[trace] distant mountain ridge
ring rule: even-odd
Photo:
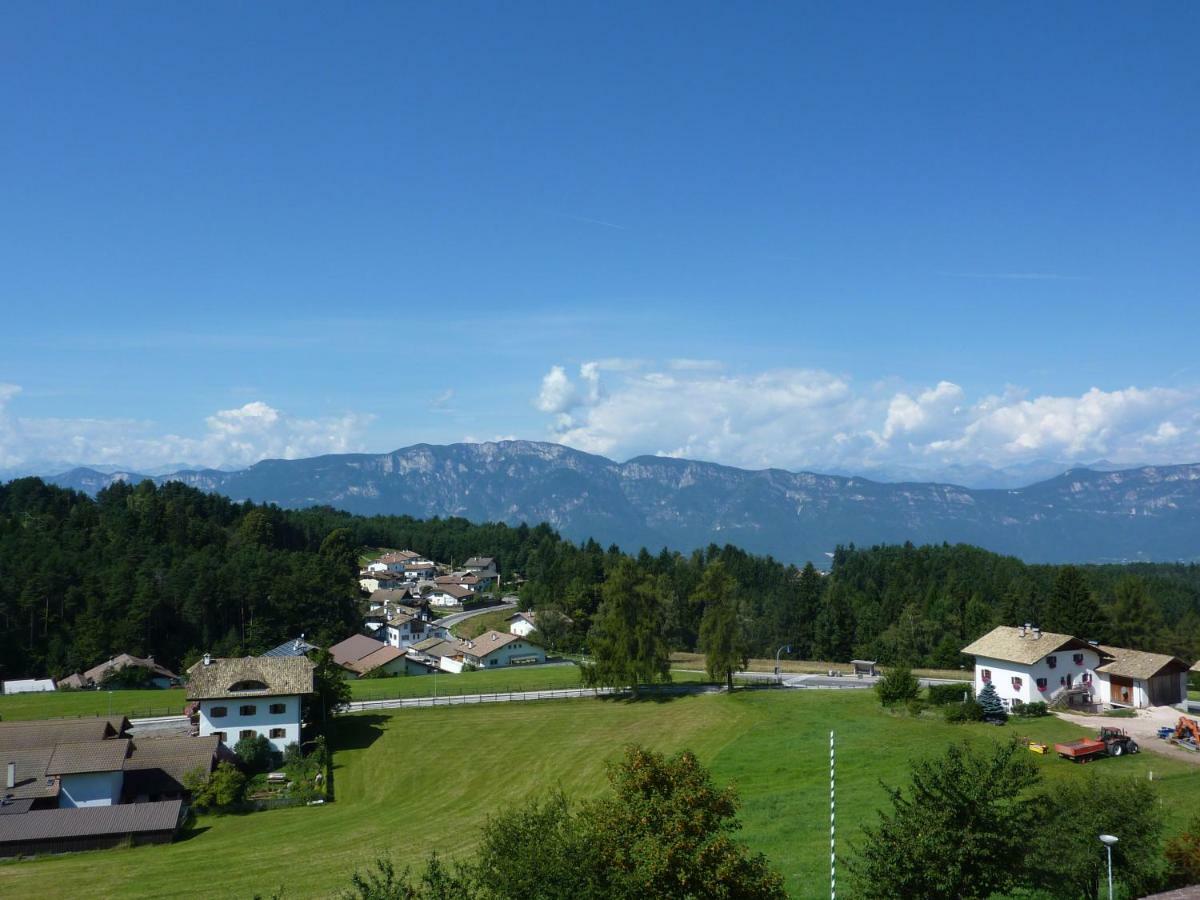
[[[1200,463],[1111,471],[1076,469],[1020,489],[975,489],[929,482],[883,483],[860,478],[771,469],[751,471],[710,463],[644,455],[621,463],[552,443],[506,441],[478,444],[417,445],[382,454],[342,454],[292,460],[265,460],[238,472],[196,468],[150,478],[155,482],[178,481],[239,500],[248,499],[291,507],[327,505],[362,514],[408,514],[416,517],[461,516],[475,521],[546,522],[571,539],[618,543],[625,549],[669,547],[685,551],[715,543],[730,543],[791,562],[822,561],[837,544],[966,542],[1035,562],[1083,562],[1200,559]],[[143,480],[138,473],[75,469],[45,480],[92,494],[116,480]]]

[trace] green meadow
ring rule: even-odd
[[[1016,734],[1051,742],[1081,735],[1081,729],[1052,718],[997,727],[948,725],[939,720],[882,712],[871,692],[745,691],[642,701],[592,699],[379,711],[343,716],[337,722],[335,784],[337,801],[326,806],[227,816],[205,816],[176,844],[52,857],[0,865],[0,897],[73,897],[84,883],[92,896],[184,897],[248,897],[282,888],[285,897],[326,897],[344,887],[351,872],[382,854],[415,866],[433,848],[450,857],[470,853],[487,814],[514,806],[532,793],[558,787],[579,798],[603,790],[605,763],[617,758],[625,744],[640,743],[662,751],[694,750],[720,783],[734,783],[741,797],[742,838],[783,872],[793,897],[820,896],[825,889],[828,860],[828,741],[831,728],[837,732],[840,853],[847,853],[886,798],[880,782],[902,783],[911,759],[940,752],[950,741],[1002,741]],[[1155,777],[1172,830],[1184,825],[1200,783],[1200,768],[1144,752],[1137,757],[1097,761],[1085,768],[1104,777]],[[1050,756],[1034,756],[1048,782],[1078,777],[1085,769]]]

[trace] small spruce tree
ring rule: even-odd
[[[1007,712],[995,689],[993,684],[988,682],[978,696],[978,702],[983,711],[984,719],[990,721],[1003,721],[1007,719]]]

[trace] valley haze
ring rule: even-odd
[[[713,544],[731,544],[789,562],[824,564],[836,545],[891,543],[970,543],[1032,562],[1192,561],[1200,558],[1195,523],[1200,512],[1200,464],[1149,466],[1117,471],[1078,469],[1018,489],[975,489],[933,482],[884,483],[863,478],[769,469],[751,471],[713,463],[658,456],[639,456],[622,463],[553,443],[515,440],[483,443],[419,444],[382,454],[337,454],[290,460],[268,459],[236,472],[202,468],[155,475],[77,468],[44,480],[92,494],[117,480],[177,481],[228,497],[296,508],[325,505],[363,515],[458,516],[474,521],[547,523],[570,539],[615,543],[627,550],[668,548],[685,552]]]

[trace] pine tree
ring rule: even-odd
[[[1105,619],[1082,570],[1075,566],[1068,565],[1059,570],[1053,590],[1044,608],[1042,625],[1048,631],[1064,633],[1086,640],[1099,640],[1106,635]]]
[[[656,593],[653,579],[641,574],[632,558],[623,558],[612,570],[602,589],[603,600],[597,613],[589,639],[594,662],[583,669],[584,680],[591,686],[631,687],[636,695],[640,684],[670,680],[669,649],[665,639],[665,607]]]
[[[1136,576],[1127,576],[1118,581],[1114,588],[1115,600],[1112,610],[1111,636],[1114,643],[1128,648],[1149,651],[1157,648],[1160,634],[1163,629],[1163,620],[1158,608],[1150,602],[1144,580]]]
[[[978,696],[977,701],[982,708],[985,720],[1006,721],[1007,712],[992,683],[988,682]]]

